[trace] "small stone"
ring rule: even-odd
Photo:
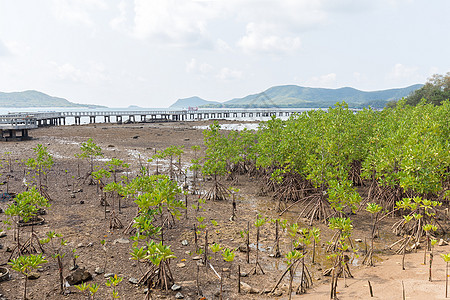
[[[246,253],[247,251],[247,246],[245,245],[240,245],[239,247],[239,251],[242,252]]]
[[[83,192],[83,189],[78,189],[77,193],[78,191],[78,193]]]
[[[114,277],[115,274],[113,273],[106,273],[105,275],[104,273],[104,278]]]
[[[65,294],[63,295],[67,295],[71,294],[71,291],[69,289],[65,289],[63,293]]]
[[[39,274],[35,272],[30,272],[32,273],[29,273],[27,277],[28,277],[29,280],[35,280],[39,278],[40,278],[40,274]]]
[[[97,267],[94,272],[97,274],[103,274],[104,273],[104,269],[100,267]]]
[[[187,240],[184,240],[180,243],[184,246],[188,246],[189,244]]]
[[[258,293],[258,291],[250,286],[250,285],[244,282],[239,283],[241,284],[241,290],[246,293],[254,294]]]
[[[196,256],[191,259],[195,260],[201,260],[201,257],[200,256]]]
[[[184,268],[186,266],[185,263],[179,263],[175,265],[179,268]]]
[[[146,288],[143,290],[144,294],[147,294],[148,292],[148,288]]]
[[[273,296],[277,297],[281,297],[283,295],[282,291],[275,291],[273,294]]]
[[[92,275],[90,272],[86,271],[84,267],[83,268],[79,268],[65,278],[69,284],[73,286],[92,279]]]
[[[86,247],[92,247],[93,245],[93,243],[91,242],[89,243],[88,243]]]
[[[70,196],[71,198],[75,198],[76,197],[75,194],[72,193]]]
[[[173,291],[177,291],[181,290],[182,287],[180,285],[174,284],[173,284],[171,288]]]
[[[135,277],[130,277],[128,281],[133,284],[138,284],[138,279],[134,278]]]
[[[355,243],[356,242],[360,243],[363,242],[363,240],[359,238],[355,239]]]
[[[448,244],[448,242],[441,238],[439,241],[438,245],[441,246],[449,245]]]
[[[249,274],[245,272],[241,272],[240,275],[242,277],[247,277],[248,275]]]
[[[84,247],[83,243],[79,243],[77,246],[77,248],[81,248]]]
[[[44,272],[44,268],[38,268],[37,271],[40,272]]]
[[[230,268],[223,268],[222,271],[225,272],[230,272]]]
[[[130,243],[130,240],[125,238],[119,238],[115,240],[114,239],[113,244],[119,243],[122,244],[126,244]]]
[[[184,297],[182,293],[180,292],[178,292],[175,296],[176,299],[183,299]]]
[[[1,232],[0,234],[0,238],[6,237],[8,235],[4,232]]]

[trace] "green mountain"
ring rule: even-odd
[[[303,87],[295,85],[288,85],[271,87],[263,92],[246,96],[242,98],[237,98],[221,103],[217,103],[195,104],[198,106],[214,108],[216,107],[235,108],[267,107],[292,108],[326,108],[332,106],[338,102],[344,101],[352,108],[361,108],[370,106],[376,108],[383,108],[388,101],[400,99],[407,96],[424,85],[418,84],[404,88],[392,89],[368,92],[363,91],[348,87],[336,89],[316,88]],[[184,106],[192,106],[193,104],[186,102]]]
[[[8,93],[0,92],[0,107],[78,107],[101,108],[105,106],[93,105],[79,104],[71,102],[63,98],[53,97],[38,91],[30,90],[28,91],[18,92],[14,92]]]
[[[221,103],[220,102],[212,101],[208,101],[196,96],[193,97],[180,99],[179,99],[173,104],[169,107],[172,108],[182,108],[195,107],[207,105],[221,105]]]

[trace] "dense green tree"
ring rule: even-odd
[[[447,72],[445,75],[435,74],[430,77],[427,81],[423,87],[415,91],[409,96],[406,99],[406,104],[415,106],[420,103],[422,99],[426,99],[426,103],[431,103],[435,105],[440,105],[444,101],[450,99],[450,72]]]

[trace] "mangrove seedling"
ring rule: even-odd
[[[51,248],[52,254],[52,258],[53,258],[57,261],[59,273],[60,287],[60,293],[63,294],[64,292],[64,286],[63,265],[63,261],[62,261],[65,256],[66,253],[62,252],[63,247],[67,245],[67,241],[63,239],[62,234],[59,234],[53,231],[51,231],[46,233],[47,238],[40,240],[41,245],[42,244],[49,244]],[[56,246],[54,240],[55,239],[59,239],[59,240]]]
[[[123,277],[118,277],[117,274],[114,274],[114,276],[108,278],[107,283],[106,281],[105,285],[112,288],[112,290],[111,294],[113,299],[117,299],[120,298],[120,297],[116,288],[117,288],[118,284],[123,280]]]
[[[23,275],[25,280],[24,283],[24,289],[23,300],[27,300],[27,286],[28,276],[30,275],[31,271],[40,268],[40,264],[48,263],[42,255],[41,253],[37,255],[32,254],[25,256],[20,256],[8,262],[12,269],[19,272]]]
[[[446,272],[445,289],[445,298],[449,297],[448,296],[448,274],[450,258],[450,253],[446,254],[441,254],[441,256],[446,264]]]

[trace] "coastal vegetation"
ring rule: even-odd
[[[262,293],[276,295],[285,292],[290,299],[293,294],[307,294],[317,282],[313,268],[320,266],[323,276],[329,276],[330,298],[337,299],[339,291],[353,275],[351,262],[364,254],[363,264],[375,267],[374,254],[378,252],[379,231],[390,230],[382,226],[389,215],[395,242],[388,247],[404,257],[401,268],[406,269],[407,254],[421,247],[424,251],[424,263],[429,257],[429,277],[424,280],[431,280],[434,245],[448,230],[448,206],[450,198],[450,101],[444,101],[438,106],[422,101],[413,107],[405,100],[401,100],[395,107],[382,110],[365,109],[354,113],[346,103],[338,103],[327,111],[313,110],[282,120],[275,117],[259,124],[258,130],[224,131],[216,120],[203,133],[203,144],[189,148],[182,145],[174,145],[151,150],[152,156],[143,164],[140,156],[126,160],[108,156],[107,150],[90,137],[79,143],[74,162],[69,169],[42,144],[30,149],[29,155],[14,167],[27,183],[6,208],[4,223],[6,231],[12,230],[14,236],[9,265],[25,277],[24,299],[27,295],[29,274],[49,263],[49,272],[56,273],[58,293],[66,293],[68,278],[80,269],[74,260],[88,262],[95,258],[84,258],[78,253],[73,259],[72,270],[64,270],[69,247],[79,236],[61,232],[56,222],[46,224],[46,232],[34,229],[41,224],[32,222],[47,208],[61,200],[46,196],[56,192],[48,182],[60,182],[74,200],[86,188],[101,200],[94,202],[92,195],[75,201],[81,205],[88,200],[101,238],[89,247],[101,249],[104,257],[96,260],[105,266],[96,271],[97,275],[106,274],[101,285],[102,276],[94,278],[95,284],[86,284],[93,278],[88,276],[73,285],[90,298],[94,296],[119,298],[127,295],[122,273],[112,262],[118,260],[123,265],[131,265],[129,282],[137,288],[146,289],[145,299],[151,299],[153,293],[169,294],[179,290],[177,276],[190,260],[195,262],[184,275],[195,284],[195,292],[199,297],[206,295],[203,277],[216,288],[219,298],[254,292],[241,281],[241,267],[247,269],[246,276],[265,283]],[[276,218],[253,212],[242,213],[238,200],[243,189],[236,188],[249,180],[256,192],[274,203]],[[355,242],[354,232],[362,224],[354,220],[362,213],[369,219],[365,234],[369,242]],[[10,173],[9,154],[2,164],[1,174]],[[275,270],[265,263],[268,258],[276,260],[282,269]],[[126,248],[127,258],[119,257],[117,243]],[[262,237],[273,242],[273,247],[261,247]],[[236,235],[226,235],[231,226]],[[126,208],[131,208],[133,213],[123,214]],[[46,195],[41,193],[45,181]],[[190,164],[183,167],[182,158]],[[79,172],[79,164],[83,164],[83,172]],[[78,224],[73,217],[70,224]],[[107,264],[112,273],[106,273]],[[107,241],[113,234],[116,239]]]

